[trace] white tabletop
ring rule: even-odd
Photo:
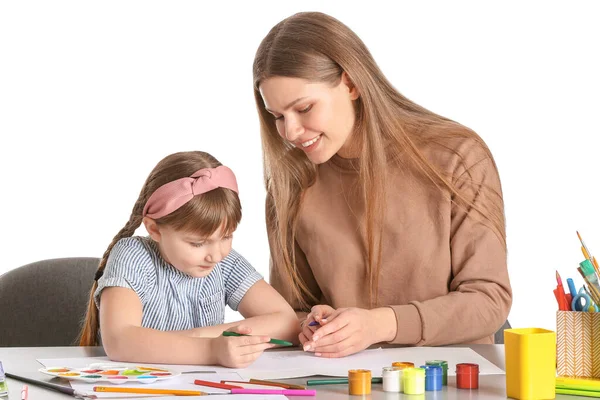
[[[363,396],[349,396],[347,390],[347,385],[326,385],[314,387],[317,391],[317,399],[379,400],[377,399],[394,400],[406,399],[415,400],[470,399],[506,399],[505,382],[505,375],[480,375],[479,389],[473,390],[456,389],[455,377],[448,376],[448,385],[438,392],[428,392],[424,395],[420,396],[383,392],[381,384],[373,384],[371,395]],[[40,366],[36,359],[45,358],[67,358],[104,356],[105,354],[101,347],[41,347],[39,348],[0,348],[0,360],[3,364],[6,372],[24,376],[44,381],[50,381],[51,378],[37,371]],[[469,347],[497,366],[504,370],[504,345],[470,345]],[[29,400],[55,400],[72,398],[68,395],[29,384]],[[19,400],[23,382],[8,378],[9,400]],[[305,385],[307,378],[281,380],[285,382]],[[572,396],[564,396],[558,395],[557,398],[562,399],[577,398]],[[299,397],[293,397],[297,400],[304,399]]]

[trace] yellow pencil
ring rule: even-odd
[[[124,393],[147,394],[161,394],[165,395],[188,396],[199,396],[208,395],[208,393],[200,391],[169,389],[140,388],[111,387],[101,386],[96,386],[92,389],[96,392],[113,392]]]
[[[587,386],[600,389],[600,380],[592,378],[580,378],[562,377],[560,376],[556,378],[556,385],[570,385]]]

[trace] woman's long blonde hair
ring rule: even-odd
[[[366,240],[365,264],[369,287],[370,305],[376,304],[377,280],[382,250],[382,230],[385,206],[385,170],[390,160],[411,164],[441,190],[449,190],[453,201],[463,207],[475,210],[495,232],[505,246],[505,225],[501,193],[487,187],[496,200],[483,209],[467,199],[438,168],[428,161],[419,149],[421,145],[445,138],[460,137],[471,138],[479,143],[493,160],[488,148],[475,133],[410,101],[395,89],[380,70],[366,46],[354,32],[335,18],[319,12],[302,12],[287,18],[274,26],[260,44],[253,63],[254,94],[259,116],[263,151],[264,173],[267,194],[266,215],[268,235],[275,239],[277,248],[271,248],[272,262],[282,264],[294,295],[306,310],[319,301],[310,292],[296,269],[295,240],[297,222],[304,190],[314,183],[316,178],[316,167],[301,150],[295,148],[278,134],[274,118],[267,112],[259,88],[262,81],[274,76],[299,78],[333,86],[339,83],[344,71],[361,94],[355,102],[356,120],[353,135],[361,145],[359,174],[365,210],[364,232]],[[425,133],[428,126],[440,127],[435,135]]]
[[[80,346],[94,346],[99,344],[99,314],[94,299],[94,295],[98,285],[98,281],[104,272],[111,251],[119,240],[132,236],[143,220],[143,209],[148,199],[158,188],[167,183],[181,178],[188,177],[197,171],[204,168],[214,168],[223,165],[210,154],[199,151],[174,153],[161,160],[150,173],[132,210],[129,220],[113,239],[106,250],[100,262],[90,294],[86,316],[80,338]],[[203,236],[210,236],[219,229],[226,235],[234,232],[241,219],[242,214],[240,201],[237,193],[229,189],[219,188],[195,197],[174,212],[155,220],[159,226],[168,226],[178,231],[189,232]]]

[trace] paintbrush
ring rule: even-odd
[[[582,245],[582,251],[584,255],[585,258],[589,260],[592,264],[597,275],[600,276],[600,267],[597,261],[585,244],[581,236],[577,230],[576,232],[578,237]]]
[[[29,378],[9,373],[4,373],[7,377],[25,382],[30,384],[47,388],[53,390],[61,392],[72,396],[79,399],[97,399],[96,395],[80,392],[70,387],[56,384],[39,380]]]

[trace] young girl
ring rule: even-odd
[[[123,361],[186,364],[218,364],[229,367],[241,368],[251,364],[264,350],[274,346],[268,343],[271,337],[297,341],[299,326],[294,312],[288,304],[232,246],[232,235],[241,219],[241,207],[234,173],[207,153],[197,151],[172,154],[160,161],[147,178],[128,222],[112,241],[101,260],[91,292],[85,325],[79,345],[97,345],[99,327],[105,352],[111,359]],[[223,324],[226,304],[247,318],[242,322]],[[142,222],[150,237],[131,236]],[[226,329],[253,336],[225,337],[221,335]]]
[[[300,339],[305,349],[323,357],[337,357],[355,353],[374,343],[385,341],[405,345],[439,345],[470,342],[493,343],[493,333],[504,324],[510,309],[512,296],[506,264],[505,225],[501,187],[495,162],[483,140],[470,129],[431,112],[402,96],[388,81],[359,37],[341,22],[322,13],[300,13],[283,20],[270,30],[257,50],[253,66],[254,90],[261,127],[267,195],[267,227],[272,255],[271,283],[292,305],[304,323]]]

